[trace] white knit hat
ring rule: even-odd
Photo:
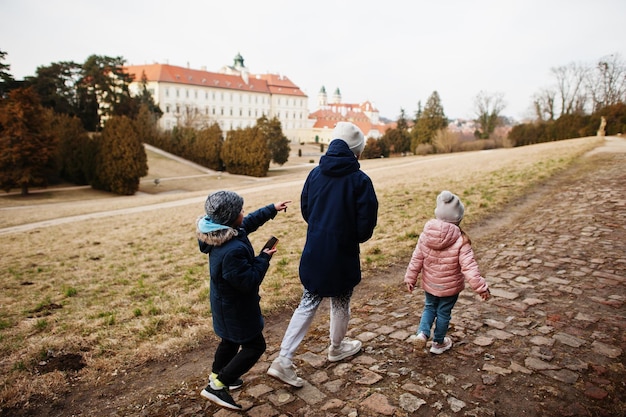
[[[451,223],[457,224],[464,218],[464,206],[457,196],[449,191],[445,190],[437,196],[437,203],[435,211],[435,217],[440,220]]]
[[[333,139],[340,139],[347,143],[350,149],[358,157],[363,151],[365,144],[365,140],[364,135],[360,129],[354,124],[349,122],[338,122],[335,127],[333,131]]]

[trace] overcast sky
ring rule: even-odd
[[[403,108],[412,118],[420,100],[423,106],[434,90],[439,93],[447,117],[474,118],[474,97],[480,92],[503,93],[507,105],[503,113],[519,120],[528,114],[533,94],[555,83],[549,69],[574,63],[593,65],[601,58],[616,53],[626,60],[626,1],[622,0],[358,0],[341,1],[261,0],[220,1],[204,0],[106,0],[0,0],[0,50],[7,53],[4,63],[10,65],[10,73],[17,79],[36,74],[36,67],[62,61],[82,63],[92,54],[124,58],[128,64],[163,63],[213,71],[232,64],[237,52],[242,55],[251,73],[279,73],[287,76],[309,96],[309,110],[316,110],[318,92],[323,85],[330,96],[339,87],[344,103],[373,102],[384,116],[395,120]]]

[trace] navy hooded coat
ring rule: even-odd
[[[242,224],[235,236],[230,237],[233,233],[228,234],[229,240],[218,242],[207,233],[208,239],[216,244],[210,244],[202,240],[198,240],[200,251],[209,255],[210,284],[210,298],[214,331],[221,338],[240,344],[248,342],[262,332],[264,325],[264,321],[260,307],[259,288],[269,267],[270,256],[264,253],[255,256],[248,234],[254,232],[267,221],[274,218],[277,214],[276,207],[272,204],[255,211],[244,217]]]
[[[339,296],[354,288],[361,280],[359,244],[368,240],[372,235],[377,222],[378,201],[370,178],[360,170],[358,159],[343,140],[336,139],[331,142],[325,155],[321,157],[319,165],[310,172],[305,182],[301,195],[301,210],[304,220],[308,223],[306,241],[301,258],[299,269],[301,282],[308,291],[323,297]]]

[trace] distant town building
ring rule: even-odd
[[[324,143],[328,143],[333,139],[331,134],[333,129],[337,122],[342,121],[348,121],[353,123],[359,127],[367,138],[372,137],[377,139],[381,137],[389,126],[379,120],[379,112],[371,102],[367,101],[357,104],[342,103],[342,96],[339,88],[336,88],[330,101],[328,99],[325,87],[323,85],[318,94],[318,99],[317,108],[314,112],[310,113],[309,117],[314,122],[311,129],[312,134],[316,142]]]
[[[378,109],[369,101],[356,104],[342,103],[341,93],[338,87],[329,101],[323,85],[319,91],[316,111],[309,114],[308,105],[308,96],[286,76],[278,74],[252,74],[244,64],[243,56],[236,54],[232,65],[225,65],[216,72],[209,72],[204,67],[199,70],[166,64],[131,65],[125,66],[125,71],[135,77],[130,86],[132,94],[139,94],[145,78],[146,87],[164,113],[159,122],[159,127],[168,130],[178,126],[202,127],[217,122],[223,131],[254,126],[258,118],[265,116],[269,118],[278,117],[286,138],[295,143],[306,143],[310,142],[329,143],[332,139],[331,132],[338,121],[348,121],[358,125],[366,137],[380,138],[390,126],[380,121]]]
[[[455,119],[449,121],[448,128],[451,132],[457,132],[466,135],[473,135],[477,128],[477,124],[474,120],[466,119]]]
[[[281,123],[284,134],[293,142],[307,142],[312,140],[311,131],[313,123],[308,116],[308,96],[286,76],[275,74],[251,74],[245,65],[243,57],[237,53],[232,66],[223,66],[219,72],[208,72],[205,67],[198,70],[166,64],[133,65],[125,66],[126,72],[134,75],[134,82],[129,86],[135,95],[143,88],[142,79],[146,80],[146,87],[164,113],[158,124],[164,129],[171,129],[176,126],[186,126],[199,127],[217,122],[223,131],[254,126],[258,118],[265,116],[270,119],[277,117]]]

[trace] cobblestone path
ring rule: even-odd
[[[363,341],[363,352],[347,360],[332,363],[327,360],[328,334],[328,307],[324,302],[295,359],[300,375],[308,381],[302,389],[293,388],[265,374],[277,351],[292,311],[267,318],[266,336],[269,350],[245,377],[245,385],[232,394],[246,409],[240,413],[222,409],[198,396],[206,381],[200,376],[208,374],[212,349],[196,352],[195,357],[176,364],[161,364],[157,372],[177,373],[183,380],[181,386],[146,399],[141,403],[101,414],[96,409],[81,415],[132,416],[241,416],[259,417],[306,416],[414,416],[508,416],[626,416],[626,372],[624,368],[626,343],[626,146],[621,138],[621,150],[584,157],[578,164],[504,212],[510,214],[468,229],[482,273],[490,285],[493,298],[485,303],[468,288],[461,295],[453,313],[450,335],[455,345],[441,356],[414,350],[412,342],[423,306],[423,296],[418,290],[409,296],[401,282],[407,264],[394,266],[382,276],[365,277],[354,293],[349,337]],[[137,378],[118,388],[122,397],[124,390],[152,391]]]
[[[626,279],[626,153],[595,155],[583,166],[567,174],[505,227],[473,240],[483,274],[491,285],[492,299],[484,304],[468,287],[462,294],[454,310],[450,335],[455,343],[453,349],[439,356],[413,351],[411,345],[423,304],[421,293],[406,294],[400,284],[404,266],[396,268],[387,278],[391,286],[368,300],[355,294],[349,336],[363,341],[363,352],[348,361],[332,363],[327,360],[328,329],[327,312],[321,310],[296,359],[300,373],[308,382],[302,389],[294,389],[266,376],[265,371],[276,354],[286,322],[275,324],[276,336],[269,340],[269,356],[248,374],[249,384],[238,395],[239,401],[249,407],[245,414],[256,417],[291,415],[314,416],[405,416],[626,416],[626,372],[624,368]],[[186,410],[191,415],[201,411],[221,417],[238,414],[201,403]]]

